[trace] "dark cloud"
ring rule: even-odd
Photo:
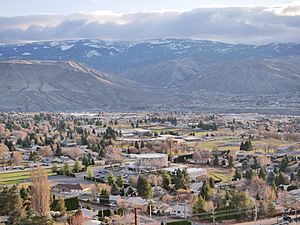
[[[228,42],[255,43],[261,43],[277,41],[279,42],[300,41],[300,25],[299,6],[291,6],[283,8],[265,8],[261,7],[239,8],[205,8],[197,9],[187,12],[160,12],[139,13],[124,15],[115,14],[106,12],[84,13],[79,13],[71,15],[38,15],[18,17],[0,17],[0,41],[5,42],[28,41],[85,38],[114,39],[120,39],[129,40],[172,37],[177,37],[207,39],[219,40]]]

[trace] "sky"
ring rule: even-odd
[[[182,38],[205,39],[234,43],[257,43],[280,42],[300,42],[300,1],[280,0],[266,0],[254,1],[234,0],[128,0],[0,0],[0,43],[6,43],[87,38],[111,40],[134,40],[160,38]]]

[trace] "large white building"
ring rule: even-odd
[[[152,153],[148,153],[150,154],[143,154],[135,155],[135,166],[138,170],[145,169],[152,169],[163,168],[168,166],[168,155],[166,154]]]

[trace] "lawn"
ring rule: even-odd
[[[1,173],[0,176],[0,185],[9,185],[23,183],[24,183],[26,178],[27,180],[30,176],[30,171],[20,171],[22,172],[17,172]],[[51,169],[48,169],[47,172],[48,172],[48,176],[52,176],[57,174],[53,173],[52,173]]]
[[[218,180],[221,180],[222,182],[226,182],[231,180],[231,178],[228,174],[221,172],[209,172],[210,175],[214,178]]]

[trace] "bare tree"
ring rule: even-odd
[[[208,212],[212,214],[213,221],[213,225],[215,224],[215,211],[216,207],[215,207],[213,202],[211,201],[207,201],[207,203],[206,201],[204,205],[204,209],[207,213]]]
[[[7,159],[8,155],[9,155],[9,151],[8,147],[4,144],[0,144],[0,163],[2,160],[2,162]]]
[[[41,155],[44,157],[49,157],[53,156],[53,152],[50,146],[44,146],[46,147],[42,147],[40,151]]]
[[[32,199],[31,197],[32,207],[33,210],[36,214],[41,215],[48,216],[50,211],[50,186],[48,182],[48,176],[47,172],[44,168],[40,167],[37,167],[36,169],[31,172],[31,178],[32,182],[31,193]]]
[[[11,162],[12,165],[18,165],[22,162],[23,158],[22,153],[17,151],[14,151],[12,155]]]

